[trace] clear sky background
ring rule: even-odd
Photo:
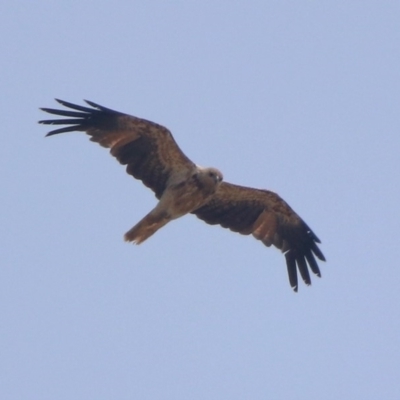
[[[177,1],[79,1],[2,2],[0,6],[0,65],[2,144],[0,148],[0,397],[6,399],[339,399],[400,399],[400,252],[399,247],[400,151],[400,3],[396,1]],[[198,165],[219,167],[227,181],[276,191],[298,212],[320,238],[328,263],[321,263],[322,279],[314,278],[311,288],[301,284],[297,295],[289,287],[283,254],[250,238],[207,225],[191,215],[169,224],[140,247],[124,243],[123,235],[157,203],[152,193],[132,177],[102,148],[92,143],[80,132],[43,139],[49,128],[35,123],[47,117],[37,107],[55,107],[54,97],[82,104],[83,98],[167,125],[182,148]]]

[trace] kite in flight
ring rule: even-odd
[[[317,276],[321,276],[315,257],[325,262],[324,256],[317,245],[320,241],[310,228],[291,208],[284,200],[271,191],[245,187],[223,182],[222,172],[214,168],[203,168],[193,163],[179,148],[170,131],[161,125],[103,107],[90,101],[85,101],[91,108],[78,105],[56,99],[69,110],[42,108],[45,112],[66,118],[58,119],[40,120],[40,124],[68,126],[49,132],[46,136],[75,131],[84,131],[90,136],[90,140],[110,149],[111,154],[123,165],[127,165],[126,172],[153,190],[159,201],[155,208],[125,234],[125,241],[140,244],[169,222],[191,212],[210,225],[219,225],[244,235],[251,234],[267,246],[274,245],[285,254],[290,285],[296,292],[298,288],[297,269],[306,284],[311,285],[309,269]]]

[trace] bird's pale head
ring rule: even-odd
[[[204,168],[202,176],[203,174],[204,179],[213,181],[215,185],[219,185],[223,180],[223,176],[221,172],[218,169],[214,168]]]
[[[210,192],[214,192],[217,187],[219,186],[223,179],[223,175],[222,174],[218,169],[214,168],[206,168],[198,167],[198,170],[196,174],[196,178],[201,185],[205,188],[207,188]]]

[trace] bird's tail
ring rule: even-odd
[[[150,212],[138,223],[124,235],[125,241],[134,243],[139,244],[146,240],[158,230],[169,222],[170,218],[164,213],[158,215],[153,212]]]

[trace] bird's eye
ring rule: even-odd
[[[209,176],[212,177],[215,175],[211,172],[209,172]]]

